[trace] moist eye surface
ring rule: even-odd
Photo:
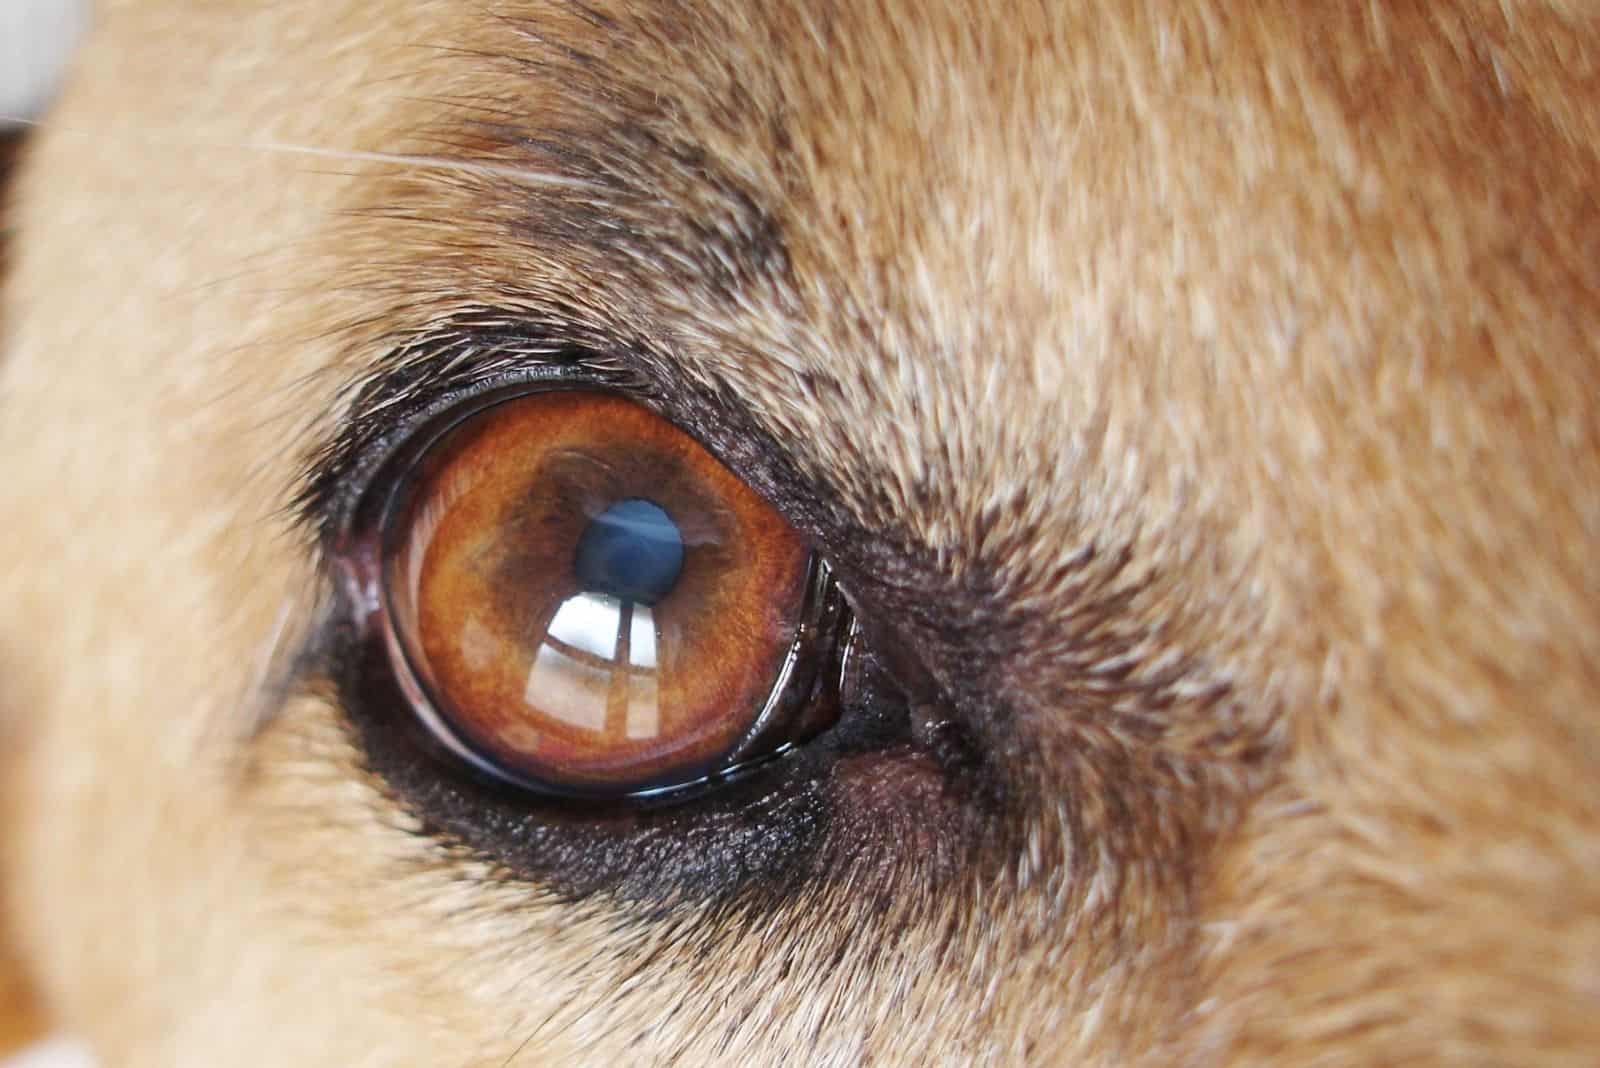
[[[546,388],[477,402],[401,456],[376,482],[370,515],[381,565],[372,572],[380,631],[396,681],[418,720],[447,752],[479,771],[534,793],[603,798],[670,791],[758,760],[828,725],[814,713],[817,668],[839,642],[841,619],[825,568],[790,524],[691,437],[628,398],[604,391]]]

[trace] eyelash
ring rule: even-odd
[[[648,386],[613,362],[578,350],[548,348],[531,338],[527,349],[515,338],[492,338],[481,341],[451,336],[447,338],[423,337],[395,353],[393,369],[361,379],[347,391],[351,399],[339,433],[311,459],[297,504],[302,519],[320,530],[326,553],[336,555],[352,533],[358,509],[377,479],[428,425],[458,407],[499,392],[548,386],[616,390],[648,406],[653,400]],[[440,374],[426,375],[427,367],[436,364],[450,365]]]

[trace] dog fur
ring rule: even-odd
[[[14,195],[22,233],[3,296],[0,701],[8,722],[6,904],[28,968],[56,1019],[89,1035],[110,1064],[1076,1064],[1589,1063],[1600,1040],[1600,561],[1600,168],[1600,16],[1583,3],[1161,4],[510,0],[494,3],[108,3],[64,98],[32,146]],[[921,747],[837,763],[814,861],[779,878],[742,856],[761,893],[563,893],[521,873],[482,839],[440,833],[370,761],[330,678],[303,669],[329,606],[321,548],[291,507],[381,359],[483,311],[560,336],[605,339],[706,410],[734,411],[719,442],[759,488],[804,483],[815,498],[791,515],[833,562],[859,614],[922,682]]]

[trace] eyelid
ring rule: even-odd
[[[740,472],[741,477],[824,551],[858,544],[863,531],[836,507],[842,495],[814,472],[804,473],[793,463],[791,445],[767,429],[733,382],[702,380],[638,336],[608,333],[575,317],[523,309],[477,308],[397,340],[380,359],[362,361],[364,368],[339,391],[341,413],[335,426],[313,450],[301,472],[291,506],[299,526],[313,533],[325,556],[348,537],[355,510],[388,458],[413,438],[419,428],[451,406],[483,394],[546,381],[606,389],[623,394],[689,433],[723,464]]]
[[[346,540],[376,477],[396,455],[414,445],[424,427],[459,405],[468,414],[500,395],[546,384],[554,388],[603,388],[622,392],[644,403],[651,392],[641,378],[614,361],[571,346],[554,347],[548,340],[502,336],[487,340],[453,330],[399,347],[384,359],[385,368],[368,372],[346,390],[355,396],[330,439],[319,450],[303,476],[297,507],[302,520],[320,532],[323,542],[337,545]]]
[[[502,374],[450,390],[431,391],[409,410],[395,406],[384,416],[392,422],[359,453],[344,480],[326,531],[324,558],[335,567],[337,584],[363,624],[382,608],[370,592],[377,588],[382,547],[370,532],[381,528],[380,516],[389,508],[396,486],[388,494],[374,495],[383,474],[409,459],[416,459],[457,426],[505,399],[533,388],[550,389],[616,388],[579,366],[544,364]]]

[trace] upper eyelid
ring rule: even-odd
[[[323,438],[300,473],[295,512],[301,524],[317,532],[324,541],[338,536],[384,463],[420,426],[473,397],[527,383],[556,380],[621,390],[642,398],[651,390],[639,372],[613,357],[530,330],[490,329],[468,323],[443,326],[392,347],[377,365],[363,370],[341,392],[349,398],[336,426]]]
[[[484,306],[395,339],[377,360],[367,359],[341,390],[337,423],[321,436],[300,468],[291,512],[324,553],[347,533],[374,482],[422,428],[454,408],[484,394],[555,381],[621,392],[685,430],[812,540],[831,559],[839,545],[862,545],[867,534],[839,505],[841,490],[824,476],[796,468],[788,444],[764,429],[734,383],[701,383],[674,358],[642,340],[601,331],[576,315]]]

